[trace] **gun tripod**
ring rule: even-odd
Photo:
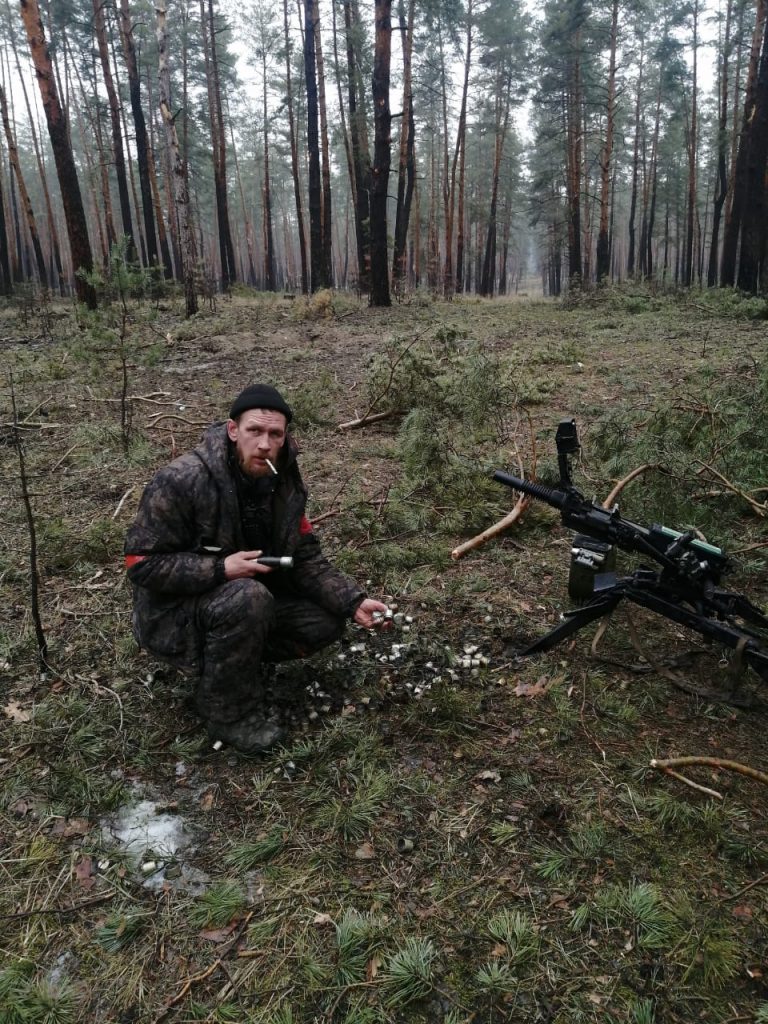
[[[739,691],[744,667],[748,666],[768,682],[768,652],[762,645],[759,633],[742,625],[731,624],[735,616],[763,629],[768,629],[768,618],[743,595],[713,588],[706,601],[707,609],[690,607],[685,596],[658,573],[645,568],[640,568],[629,576],[618,578],[614,572],[594,576],[594,596],[578,607],[564,613],[562,622],[521,652],[522,656],[548,651],[573,634],[599,619],[608,617],[623,600],[651,610],[700,634],[707,639],[735,651],[730,665],[729,686],[718,688],[697,684],[668,672],[664,673],[675,685],[687,692],[712,700],[744,707],[754,706],[755,698]]]

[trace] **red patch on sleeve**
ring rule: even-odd
[[[301,535],[313,533],[313,528],[310,522],[305,515],[302,515],[300,522],[299,531]]]
[[[125,566],[127,570],[146,559],[147,556],[143,555],[125,555]]]

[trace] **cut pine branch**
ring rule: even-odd
[[[521,496],[511,512],[506,516],[480,534],[453,549],[451,553],[451,559],[458,560],[463,557],[466,553],[483,545],[489,540],[504,532],[520,518],[532,500],[526,496]]]
[[[768,786],[768,774],[738,762],[724,759],[706,756],[685,756],[663,760],[653,758],[650,763],[651,768],[667,771],[690,766],[707,766],[735,772],[762,783]]]

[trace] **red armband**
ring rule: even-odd
[[[300,522],[299,529],[300,534],[304,535],[313,533],[313,528],[310,522],[307,518],[306,515],[302,515]]]
[[[125,555],[125,566],[127,570],[146,559],[147,556],[143,555]]]

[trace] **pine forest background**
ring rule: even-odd
[[[205,296],[241,283],[267,292],[353,288],[379,306],[420,287],[448,297],[463,291],[488,296],[526,291],[555,295],[630,278],[679,287],[732,286],[761,295],[768,289],[766,160],[768,153],[768,25],[766,0],[722,0],[718,5],[664,0],[551,0],[532,11],[516,0],[378,0],[372,5],[353,0],[241,0],[136,0],[4,0],[0,8],[2,134],[0,144],[0,285],[5,294],[43,287],[96,305],[98,278],[117,252],[183,287],[189,316]]]

